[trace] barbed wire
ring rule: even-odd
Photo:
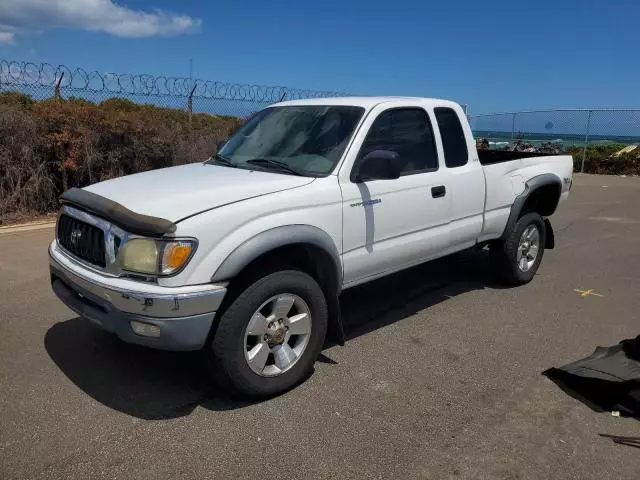
[[[38,63],[4,60],[0,60],[0,86],[5,88],[9,86],[24,87],[48,87],[53,88],[57,86],[61,89],[119,95],[168,96],[256,102],[276,102],[283,99],[290,100],[308,98],[337,97],[346,95],[339,92],[290,88],[282,86],[273,86],[232,83],[182,77],[157,76],[146,74],[134,74],[102,73],[95,70],[89,71],[79,68],[70,68],[65,65],[56,66],[48,63]]]

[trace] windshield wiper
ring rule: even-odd
[[[227,166],[238,168],[236,164],[232,162],[229,158],[218,153],[217,153],[209,160],[211,160],[215,159],[217,164],[218,163]]]
[[[253,164],[261,166],[267,168],[270,166],[289,173],[300,176],[307,176],[306,174],[294,167],[289,165],[285,162],[270,159],[262,158],[255,158],[246,161],[247,164]]]

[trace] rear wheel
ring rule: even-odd
[[[502,280],[511,285],[521,285],[530,282],[535,275],[543,257],[546,235],[545,225],[541,216],[536,213],[528,213],[521,217],[510,234],[504,240],[496,242],[491,246],[491,256],[497,271]]]
[[[327,304],[322,290],[313,278],[303,272],[289,270],[274,273],[257,280],[240,293],[222,315],[212,344],[210,363],[217,378],[244,394],[255,396],[268,396],[283,392],[296,385],[310,373],[323,345],[327,328]]]

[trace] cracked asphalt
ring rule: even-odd
[[[540,372],[588,356],[597,345],[607,346],[640,334],[640,178],[576,176],[570,199],[553,218],[557,248],[546,252],[540,271],[531,284],[513,289],[500,288],[489,272],[486,252],[469,251],[344,292],[343,311],[349,339],[345,346],[326,348],[313,374],[304,384],[279,397],[260,402],[241,401],[215,389],[207,380],[198,354],[161,352],[124,344],[77,316],[56,299],[50,289],[46,250],[54,229],[0,234],[0,475],[1,479],[78,478],[289,478],[564,479],[640,479],[640,449],[616,444],[599,434],[640,436],[639,421],[592,410],[560,389]],[[575,289],[592,289],[603,296],[581,296]]]

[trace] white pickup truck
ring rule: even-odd
[[[49,249],[52,286],[58,297],[74,311],[127,341],[166,350],[203,350],[215,376],[246,395],[272,395],[292,387],[310,372],[327,336],[341,344],[344,340],[338,301],[341,291],[412,266],[474,246],[488,246],[498,271],[506,282],[515,285],[531,281],[547,248],[553,248],[554,238],[548,218],[569,194],[573,167],[571,156],[546,156],[517,152],[477,151],[470,127],[460,106],[450,101],[422,98],[374,97],[302,100],[278,103],[259,112],[205,162],[134,174],[63,193],[55,238]]]

